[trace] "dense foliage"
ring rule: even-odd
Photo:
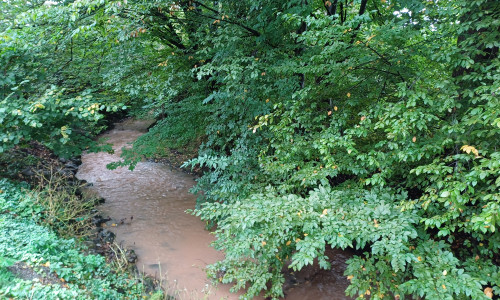
[[[4,76],[0,87],[3,149],[27,139],[39,139],[63,150],[55,138],[81,145],[74,135],[100,117],[99,110],[127,103],[135,113],[152,110],[161,121],[139,140],[124,162],[133,164],[141,154],[153,155],[166,149],[202,142],[198,157],[185,165],[202,165],[206,171],[193,191],[201,192],[195,213],[210,224],[217,223],[215,248],[226,251],[226,259],[212,266],[209,273],[233,284],[235,289],[246,288],[248,298],[264,290],[271,297],[282,296],[283,267],[298,269],[315,262],[328,269],[327,247],[357,249],[358,255],[350,260],[346,275],[352,282],[346,293],[382,299],[410,295],[434,299],[489,298],[500,295],[500,236],[497,231],[500,220],[500,98],[499,48],[500,44],[500,2],[493,0],[463,0],[427,1],[420,0],[290,1],[193,1],[88,0],[82,1],[56,1],[20,12],[19,4],[1,25],[0,60]]]
[[[14,184],[2,178],[0,185],[0,297],[19,299],[140,299],[145,294],[145,290],[140,280],[114,271],[106,262],[105,258],[100,255],[85,255],[82,246],[77,246],[74,239],[64,239],[59,237],[49,228],[41,222],[46,216],[44,215],[48,208],[38,204],[35,196],[26,186]],[[24,268],[40,274],[35,280],[21,279],[16,276],[8,269],[19,262],[25,263]],[[39,279],[44,277],[48,278],[53,277],[51,284],[47,284]]]

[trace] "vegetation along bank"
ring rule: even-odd
[[[329,269],[329,248],[353,249],[356,254],[349,260],[345,275],[351,282],[345,293],[362,298],[491,299],[500,296],[500,236],[497,231],[500,220],[500,75],[499,68],[500,4],[497,0],[352,0],[231,1],[181,0],[78,0],[31,1],[9,0],[0,2],[0,152],[7,153],[36,141],[63,158],[76,157],[84,150],[95,151],[110,148],[93,139],[108,114],[120,111],[137,116],[152,112],[158,121],[114,166],[133,165],[145,156],[154,159],[167,153],[197,151],[197,156],[183,165],[204,171],[192,191],[199,195],[194,213],[215,230],[214,248],[224,251],[226,257],[209,268],[208,275],[244,291],[248,299],[262,292],[273,299],[283,296],[284,268],[297,270],[314,263]],[[96,274],[86,285],[89,293],[98,285],[91,280],[112,280],[124,282],[99,263],[99,256],[64,255],[62,265],[54,265],[42,249],[67,249],[68,240],[39,233],[35,243],[18,243],[19,250],[8,250],[13,259],[28,263],[33,259],[59,275],[78,259]],[[40,229],[35,205],[25,205],[19,186],[3,180],[2,228],[24,239]],[[3,271],[13,261],[2,260]],[[25,227],[15,225],[29,217]],[[22,261],[21,253],[32,253]],[[46,240],[61,241],[54,245]]]

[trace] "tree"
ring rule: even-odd
[[[0,56],[12,78],[35,77],[44,88],[53,81],[31,74],[47,72],[57,78],[56,87],[68,81],[80,88],[73,93],[61,92],[66,98],[82,92],[91,97],[118,96],[136,112],[153,109],[161,119],[151,131],[142,137],[124,163],[136,163],[139,154],[153,155],[167,147],[179,147],[194,141],[203,141],[197,157],[185,165],[201,165],[206,171],[193,191],[201,191],[195,213],[209,224],[217,224],[215,248],[225,251],[226,259],[211,266],[208,273],[224,282],[234,282],[234,289],[246,288],[246,297],[252,297],[264,290],[269,297],[282,296],[283,267],[298,269],[313,262],[329,269],[329,258],[324,255],[327,247],[356,249],[358,254],[350,260],[346,275],[351,281],[347,294],[384,299],[399,295],[440,299],[485,298],[500,294],[499,257],[500,238],[496,231],[499,221],[499,88],[499,4],[492,0],[468,1],[273,1],[86,1],[64,2],[32,11],[30,15],[48,14],[64,20],[34,28],[29,22],[21,29],[7,31],[26,34],[22,39],[25,44],[44,28],[52,30],[43,38],[44,47],[9,47]],[[13,50],[42,59],[41,67],[18,63],[15,71],[7,62]],[[55,59],[48,54],[54,39],[62,41],[63,59]],[[23,93],[14,92],[16,103],[29,103],[20,95],[41,95],[23,87]],[[49,133],[30,129],[18,138],[39,138],[33,132]],[[11,117],[6,123],[13,131],[23,127]],[[15,84],[2,85],[5,98]],[[98,69],[89,80],[80,75]],[[82,113],[71,119],[89,121]]]

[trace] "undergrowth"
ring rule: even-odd
[[[146,298],[150,296],[143,283],[144,279],[115,268],[108,264],[103,256],[84,253],[88,250],[83,245],[73,238],[62,238],[57,232],[64,228],[68,220],[81,216],[83,214],[67,215],[61,215],[65,208],[61,203],[53,203],[63,195],[72,197],[69,190],[61,189],[57,192],[53,186],[42,191],[34,192],[29,190],[26,184],[14,183],[5,179],[0,179],[0,298],[29,299],[133,299]],[[24,269],[39,275],[35,276],[20,276],[12,271],[21,264]],[[49,284],[45,283],[44,277],[54,278]],[[72,227],[65,227],[68,235]],[[75,199],[65,199],[74,204]],[[53,229],[48,225],[57,225]]]

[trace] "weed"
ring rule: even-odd
[[[56,229],[59,234],[64,237],[82,237],[87,236],[92,228],[91,218],[95,215],[92,211],[94,204],[94,200],[85,200],[78,196],[78,190],[81,186],[69,185],[66,176],[59,174],[51,167],[48,172],[37,172],[39,185],[33,193],[35,203],[43,208],[44,220],[50,226]]]
[[[113,252],[113,256],[111,262],[113,268],[120,272],[124,272],[128,271],[129,263],[127,255],[127,249],[122,245],[115,242],[109,246],[110,250]]]

